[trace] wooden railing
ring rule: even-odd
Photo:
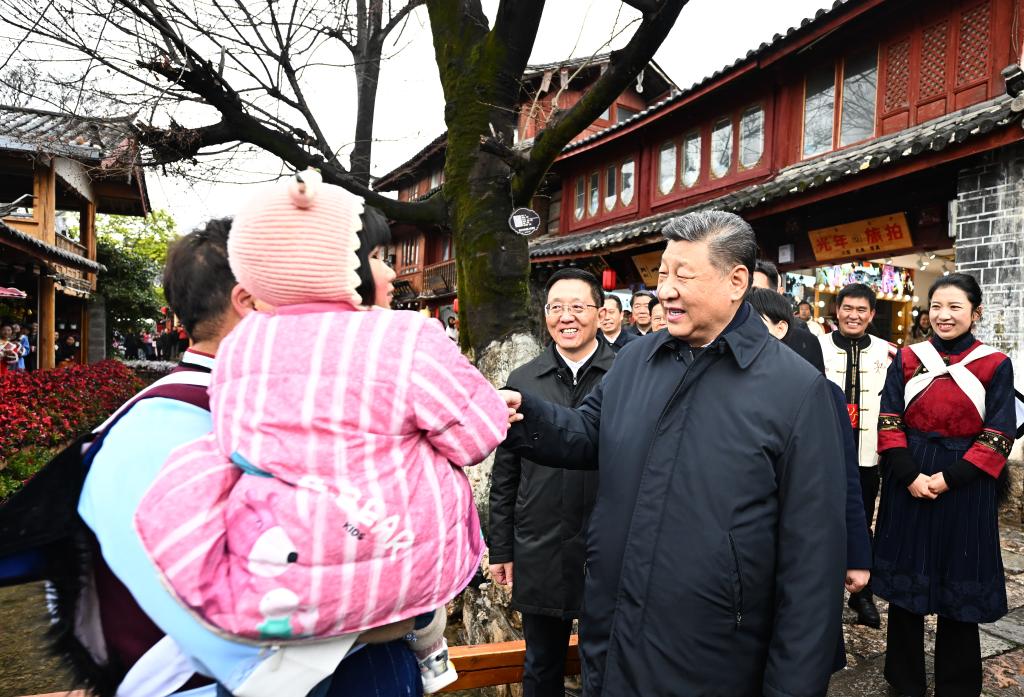
[[[475,688],[511,684],[521,682],[525,655],[525,641],[520,641],[468,646],[450,647],[449,654],[459,676],[457,681],[439,692],[452,692]],[[580,671],[578,652],[578,637],[572,634],[565,666],[565,675],[578,675]]]
[[[88,249],[83,245],[58,232],[55,235],[56,246],[61,249],[82,257],[88,258]]]
[[[456,292],[456,272],[455,259],[424,266],[424,290],[438,295]]]

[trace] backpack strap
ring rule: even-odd
[[[972,362],[999,353],[996,349],[984,344],[979,345],[958,363],[947,365],[935,347],[929,340],[909,347],[919,359],[926,370],[912,377],[905,386],[904,404],[908,405],[929,386],[937,378],[943,375],[949,375],[974,405],[983,421],[986,415],[985,399],[986,393],[984,385],[966,366]]]
[[[172,389],[179,386],[188,386],[208,388],[210,383],[211,373],[191,370],[174,371],[156,381],[121,406],[102,423],[93,430],[93,434],[99,434],[106,431],[140,400],[153,397],[167,397],[190,403],[194,403],[193,391],[187,389],[183,391]],[[195,404],[209,411],[208,398],[205,405]]]

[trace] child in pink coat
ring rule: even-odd
[[[266,191],[234,220],[228,244],[229,260],[239,284],[275,310],[249,314],[220,345],[210,387],[214,432],[174,452],[140,506],[135,522],[142,541],[175,596],[215,630],[259,642],[347,635],[435,612],[433,622],[414,638],[427,691],[434,691],[456,679],[442,636],[445,605],[469,583],[483,555],[482,537],[470,486],[462,468],[480,462],[505,438],[508,411],[495,390],[461,354],[436,321],[411,312],[366,309],[374,293],[361,298],[358,251],[364,210],[358,198],[308,172]]]

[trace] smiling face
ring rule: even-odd
[[[651,297],[646,295],[639,295],[632,298],[631,308],[634,325],[645,331],[649,330],[651,322],[649,307]]]
[[[600,328],[605,334],[614,336],[621,330],[622,316],[622,312],[614,299],[606,298],[604,305],[604,316],[600,320]]]
[[[668,242],[659,271],[658,295],[664,308],[669,333],[686,341],[692,346],[703,346],[714,340],[725,328],[734,315],[749,285],[750,273],[744,265],[736,265],[728,269],[720,269],[712,263],[707,239],[697,242],[674,240]]]
[[[665,318],[665,311],[663,306],[659,303],[650,311],[651,319],[651,331],[657,331],[666,327],[667,326],[667,322]]]
[[[971,325],[981,317],[981,307],[973,308],[966,294],[962,289],[955,286],[948,285],[937,288],[933,293],[930,303],[928,316],[935,334],[942,339],[949,340],[954,339],[970,331]]]
[[[863,337],[875,315],[875,311],[871,309],[869,301],[865,298],[855,297],[845,297],[837,309],[837,316],[840,332],[847,338],[856,339]]]
[[[586,282],[578,279],[562,279],[553,284],[548,293],[547,302],[549,306],[562,305],[561,313],[547,312],[545,316],[546,325],[550,335],[562,354],[573,361],[586,355],[596,347],[596,337],[600,317],[604,315],[604,310],[594,307],[595,302],[591,288]],[[582,312],[575,314],[569,310],[571,305],[581,305],[585,306]]]

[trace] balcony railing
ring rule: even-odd
[[[424,294],[443,295],[456,292],[456,271],[455,260],[450,260],[439,263],[424,266]]]
[[[55,234],[56,246],[61,249],[85,258],[88,258],[88,251],[86,247],[58,232]]]

